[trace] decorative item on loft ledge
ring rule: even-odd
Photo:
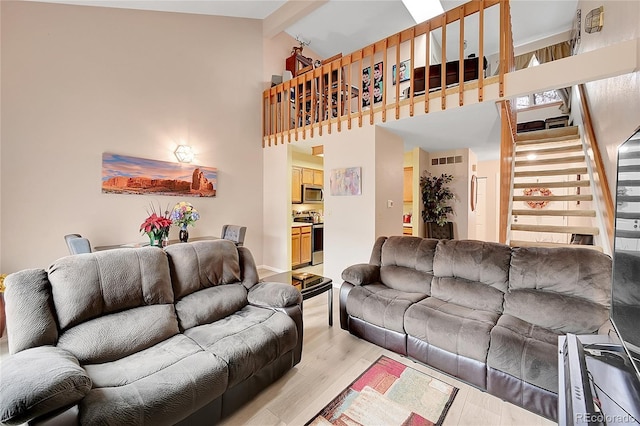
[[[423,205],[422,218],[426,225],[427,237],[441,239],[453,239],[453,224],[447,221],[449,214],[454,214],[453,208],[448,205],[449,201],[455,199],[454,194],[446,184],[452,182],[454,176],[444,173],[437,177],[433,176],[426,171],[420,178],[420,186]]]
[[[194,159],[194,152],[192,147],[187,145],[179,145],[174,152],[174,154],[179,162],[184,163],[191,163]]]
[[[215,197],[217,192],[217,169],[213,168],[172,162],[153,160],[107,153],[103,153],[102,160],[102,192],[111,194],[160,195],[202,197]]]
[[[168,244],[168,237],[170,228],[172,221],[169,217],[168,205],[163,214],[158,204],[158,212],[152,203],[147,211],[149,216],[146,219],[140,226],[140,231],[149,237],[151,246],[164,247]]]
[[[173,224],[180,227],[179,238],[181,242],[187,242],[189,236],[187,228],[188,225],[194,226],[196,221],[201,217],[198,212],[189,202],[179,202],[174,207],[170,215]]]
[[[586,15],[585,20],[585,32],[589,33],[593,33],[601,31],[603,27],[604,21],[604,9],[602,5],[600,7],[592,10]]]

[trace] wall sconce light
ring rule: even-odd
[[[312,155],[317,156],[323,157],[324,156],[323,149],[323,145],[318,145],[320,146],[312,146]]]
[[[586,15],[585,22],[585,31],[588,33],[592,33],[601,31],[604,21],[604,10],[603,6],[599,6],[601,7],[592,10]]]
[[[187,145],[179,145],[174,152],[175,155],[178,161],[182,163],[191,163],[194,158],[194,153],[192,147]]]

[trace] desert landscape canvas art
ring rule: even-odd
[[[181,163],[176,163],[107,153],[103,153],[102,160],[102,192],[114,194],[143,194],[178,196],[215,197],[217,190],[217,169],[213,168]]]

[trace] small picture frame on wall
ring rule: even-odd
[[[410,78],[411,62],[410,60],[406,60],[401,62],[400,61],[398,77],[400,82],[408,81]],[[396,86],[396,65],[393,65],[392,70],[392,84]]]
[[[330,180],[330,194],[333,196],[349,196],[360,195],[362,194],[361,167],[351,167],[347,168],[331,169]]]

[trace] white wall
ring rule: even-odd
[[[376,236],[402,235],[403,193],[404,164],[403,143],[402,138],[376,125],[375,138],[375,191],[376,195],[375,208],[376,223],[375,232]]]
[[[190,232],[192,236],[219,235],[223,223],[247,225],[246,246],[250,248],[257,262],[262,264],[263,204],[262,198],[263,156],[260,140],[260,93],[262,89],[262,26],[257,20],[3,0],[0,4],[2,25],[1,138],[2,272],[9,273],[23,268],[46,267],[54,260],[68,254],[62,235],[77,232],[87,236],[94,246],[149,240],[138,232],[150,202],[157,201],[164,206],[184,199],[193,203],[203,217]],[[195,164],[218,168],[218,197],[205,199],[101,194],[101,153],[108,152],[175,162],[173,151],[180,140],[192,145],[196,152]],[[177,230],[172,230],[172,238],[177,237]]]
[[[491,160],[487,161],[479,161],[476,176],[486,178],[486,198],[485,202],[487,207],[486,212],[486,223],[485,236],[487,241],[499,242],[499,192],[500,186],[499,182],[500,174],[500,160]]]
[[[615,193],[617,147],[631,136],[640,123],[640,70],[636,72],[612,78],[590,82],[586,84],[587,97],[591,110],[596,137],[606,166],[606,173],[612,195]],[[640,2],[634,1],[609,1],[605,2],[580,0],[577,5],[582,11],[583,19],[590,10],[604,5],[604,26],[600,32],[590,34],[583,32],[579,49],[579,53],[589,52],[622,41],[640,38]]]

